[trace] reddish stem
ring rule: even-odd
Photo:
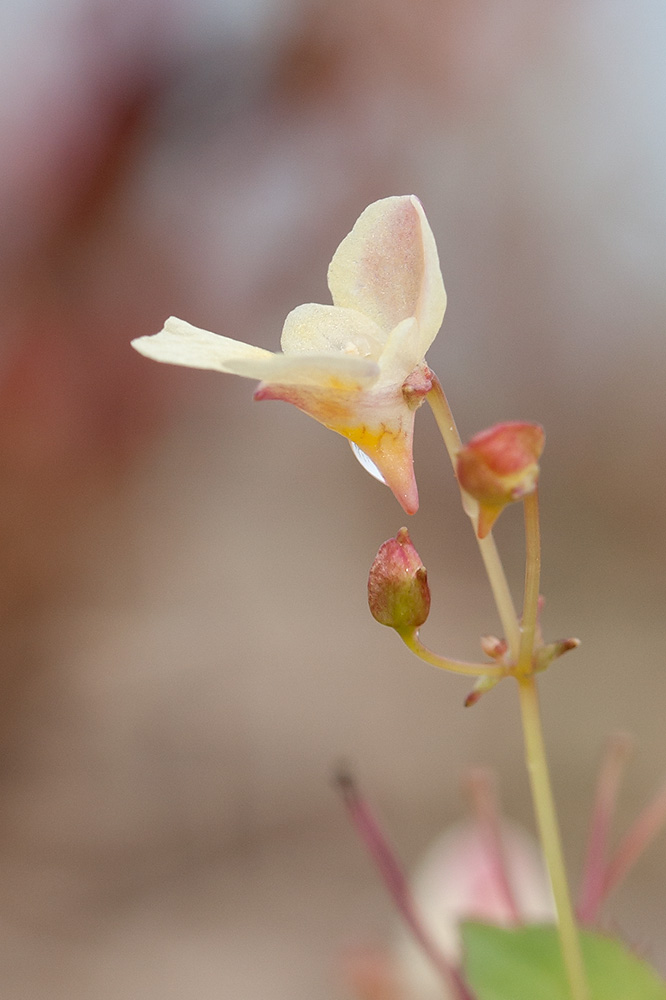
[[[625,837],[607,867],[603,890],[604,900],[616,888],[666,823],[666,784],[664,784],[650,803],[646,806]]]
[[[365,799],[361,796],[351,775],[345,771],[340,771],[336,777],[336,782],[341,792],[350,818],[357,832],[365,844],[401,916],[419,945],[448,986],[456,1000],[475,1000],[458,969],[454,967],[438,948],[424,927],[419,915],[407,880],[393,850]]]
[[[621,733],[613,736],[609,741],[602,760],[591,817],[582,882],[577,909],[578,918],[582,924],[591,925],[597,920],[605,892],[605,883],[607,875],[607,853],[610,830],[615,811],[617,798],[624,769],[632,745],[629,736]]]
[[[492,869],[494,882],[499,888],[512,923],[519,926],[522,922],[519,909],[510,879],[502,835],[497,799],[491,773],[484,768],[476,768],[469,774],[468,785],[476,817]]]

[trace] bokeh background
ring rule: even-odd
[[[365,604],[366,572],[378,546],[405,520],[393,497],[356,464],[345,442],[284,404],[253,404],[246,380],[152,364],[128,348],[131,337],[157,331],[170,313],[217,332],[275,349],[285,313],[300,302],[328,300],[324,277],[331,255],[366,203],[389,194],[418,193],[436,234],[450,305],[429,360],[445,384],[464,437],[499,419],[538,419],[548,430],[543,477],[545,631],[550,638],[576,634],[584,643],[542,678],[545,722],[570,869],[577,881],[595,769],[608,732],[633,731],[637,747],[617,821],[624,828],[665,776],[665,454],[666,12],[655,0],[478,0],[5,0],[0,13],[0,214],[0,595],[2,680],[0,794],[0,950],[4,996],[23,998],[343,1000],[351,995],[344,971],[348,949],[389,940],[393,919],[388,901],[346,820],[329,778],[339,759],[350,761],[410,866],[439,831],[462,814],[460,780],[469,764],[493,764],[508,814],[532,828],[515,693],[505,684],[468,711],[461,706],[470,685],[421,665],[371,619]],[[425,407],[417,417],[416,457],[422,508],[408,526],[430,573],[435,611],[423,635],[431,646],[456,656],[476,658],[478,636],[499,627],[433,420]],[[666,972],[664,838],[660,839],[613,901],[609,922]],[[512,509],[495,531],[517,594],[521,590],[522,525]]]

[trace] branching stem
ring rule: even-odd
[[[477,539],[478,544],[503,629],[512,654],[517,658],[520,644],[520,629],[512,596],[493,536],[491,532],[483,539]],[[455,473],[457,455],[462,447],[462,442],[444,391],[437,377],[433,374],[432,388],[428,394],[427,398],[441,434]],[[461,489],[463,507],[475,526],[475,537],[478,512],[478,504]]]
[[[518,620],[503,566],[491,534],[482,540],[477,539],[495,601],[514,665],[512,672],[517,679],[524,734],[526,762],[540,837],[555,901],[562,956],[573,1000],[586,1000],[589,996],[578,933],[566,875],[562,848],[547,762],[533,663],[537,633],[541,557],[538,497],[536,491],[524,499],[526,538],[526,565],[522,629]],[[462,445],[449,405],[439,380],[433,376],[432,388],[427,397],[441,433],[455,472],[457,455]],[[475,528],[478,522],[478,509],[475,501],[461,489],[463,506]]]
[[[420,640],[416,629],[407,629],[398,633],[405,644],[417,657],[436,667],[456,673],[471,676],[494,676],[500,679],[507,675],[507,670],[503,666],[493,663],[473,663],[445,658],[429,650]]]

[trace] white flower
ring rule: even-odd
[[[373,464],[408,514],[418,510],[418,494],[413,470],[412,443],[415,412],[432,385],[424,356],[440,328],[447,302],[434,238],[418,198],[411,196],[386,198],[368,206],[337,250],[328,271],[328,282],[334,305],[307,304],[297,307],[286,317],[281,340],[282,353],[274,353],[200,329],[172,316],[158,335],[137,338],[131,343],[141,354],[158,361],[226,372],[260,380],[254,399],[281,399],[292,403],[329,428],[345,436]]]

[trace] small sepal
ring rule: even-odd
[[[545,645],[536,650],[533,658],[534,672],[541,672],[548,668],[553,661],[565,653],[580,646],[580,640],[575,638],[562,639]]]
[[[497,676],[484,675],[477,680],[472,690],[466,698],[464,702],[464,707],[471,707],[477,703],[484,694],[496,686],[503,677]]]
[[[461,487],[479,503],[477,533],[479,538],[483,538],[489,533],[502,510],[509,503],[523,498],[536,488],[539,471],[538,460],[543,450],[545,439],[543,428],[536,424],[521,422],[505,422],[494,426],[475,435],[459,453],[457,459],[457,475]]]
[[[498,660],[503,658],[508,650],[508,645],[506,640],[493,635],[481,636],[480,644],[483,652],[490,658]]]
[[[381,624],[403,631],[418,628],[426,621],[430,608],[430,594],[427,578],[427,571],[410,539],[407,529],[402,527],[395,537],[384,542],[380,548],[370,570],[368,582],[368,602],[373,617]]]

